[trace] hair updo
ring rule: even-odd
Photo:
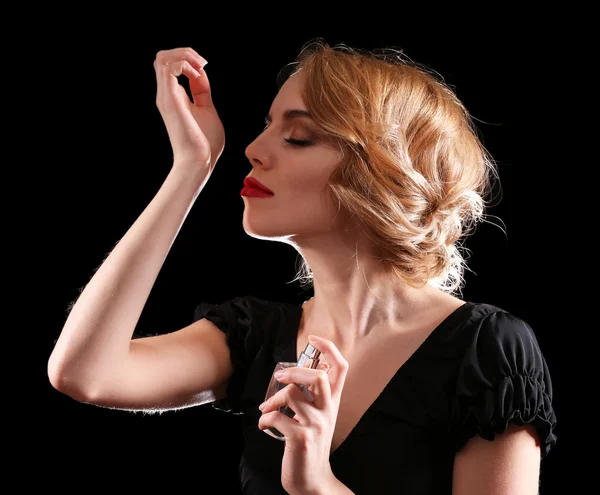
[[[460,240],[472,232],[476,223],[484,217],[484,210],[495,172],[494,163],[479,138],[469,113],[453,91],[433,72],[407,59],[397,50],[368,51],[350,48],[344,45],[330,46],[321,39],[305,45],[291,67],[291,73],[302,71],[306,77],[304,101],[316,125],[340,143],[343,159],[329,179],[329,186],[342,207],[360,222],[376,245],[380,264],[413,288],[430,284],[450,293],[460,291],[464,284],[465,259],[461,253]],[[305,287],[312,285],[312,271],[304,259],[299,278]]]

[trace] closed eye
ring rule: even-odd
[[[296,146],[308,146],[312,144],[312,141],[306,140],[301,140],[290,138],[284,138],[285,141],[290,144]]]
[[[313,141],[307,140],[302,140],[291,138],[284,138],[284,141],[294,146],[308,146],[314,143],[311,142]],[[267,117],[265,120],[265,126],[262,132],[266,131],[270,124],[270,119]]]

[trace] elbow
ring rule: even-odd
[[[62,368],[55,357],[53,352],[48,360],[47,367],[47,373],[50,383],[54,389],[60,392],[64,382],[62,372]]]
[[[56,390],[80,402],[89,402],[90,394],[85,392],[80,380],[75,380],[72,373],[69,373],[64,365],[57,360],[54,355],[51,355],[48,361],[47,368],[47,376],[52,387]]]

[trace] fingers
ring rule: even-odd
[[[201,56],[194,50],[188,47],[189,48],[178,48],[167,50],[161,50],[156,55],[154,66],[157,71],[163,68],[163,67],[176,65],[176,63],[185,61],[194,69],[199,73],[207,63],[206,59]]]
[[[293,384],[282,389],[259,407],[262,413],[258,425],[259,429],[263,429],[270,426],[274,426],[283,433],[289,431],[286,425],[299,426],[309,426],[319,428],[324,425],[322,423],[322,412],[315,408],[307,399],[303,391],[297,386]],[[284,407],[291,410],[288,415],[279,409]]]
[[[180,93],[179,83],[177,78],[182,75],[186,76],[190,82],[190,89],[194,97],[195,104],[197,99],[201,99],[202,103],[206,103],[206,97],[210,102],[210,90],[206,75],[203,70],[207,61],[194,50],[190,48],[176,48],[169,50],[162,50],[157,53],[155,58],[154,65],[157,81],[157,98],[159,101],[168,94],[173,95]]]
[[[260,430],[264,430],[268,428],[275,428],[284,435],[286,441],[291,438],[302,438],[302,435],[307,431],[299,422],[284,415],[275,410],[264,414],[259,418],[258,427]]]
[[[177,77],[183,74],[187,77],[192,80],[197,78],[201,76],[200,72],[195,68],[187,61],[183,60],[184,61],[177,61],[170,64],[165,67],[170,75]]]
[[[311,392],[303,392],[299,387],[294,384],[290,384],[279,391],[258,407],[264,415],[265,414],[272,411],[276,411],[287,406],[297,415],[310,415],[310,410],[314,410],[314,401],[312,405],[311,403],[313,400]]]
[[[331,389],[328,377],[326,371],[301,367],[295,367],[286,369],[281,377],[277,377],[278,382],[289,384],[298,384],[303,387],[304,392],[297,386],[287,386],[275,394],[262,404],[259,408],[264,412],[268,410],[275,410],[283,406],[288,405],[297,413],[301,413],[300,409],[304,409],[304,405],[321,409],[327,409],[331,404]],[[307,403],[312,402],[312,406]]]

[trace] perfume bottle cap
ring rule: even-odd
[[[302,352],[307,356],[312,359],[318,359],[321,353],[317,348],[310,344],[307,344],[305,350]]]
[[[319,350],[310,344],[307,344],[304,350],[300,355],[298,359],[297,366],[313,368],[313,369],[317,367],[319,363],[319,357],[321,353]]]

